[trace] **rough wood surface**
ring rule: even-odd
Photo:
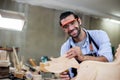
[[[117,47],[117,52],[115,54],[115,60],[112,62],[108,62],[110,63],[106,62],[92,61],[89,60],[88,62],[88,60],[83,62],[80,64],[78,64],[74,58],[70,59],[65,58],[65,55],[57,58],[51,59],[53,60],[46,63],[47,65],[45,67],[46,70],[50,72],[59,73],[65,71],[65,70],[70,68],[71,67],[77,68],[77,71],[78,73],[76,77],[71,80],[120,80],[120,44],[118,48]]]
[[[69,59],[65,57],[67,55],[63,55],[63,56],[56,58],[51,58],[51,61],[49,61],[45,63],[42,64],[41,62],[41,66],[40,64],[41,68],[40,66],[41,70],[47,72],[45,71],[56,73],[60,73],[67,70],[68,69],[72,67],[77,68],[78,68],[79,64],[78,63],[74,58],[70,59]],[[43,69],[43,67],[44,67],[44,68]]]

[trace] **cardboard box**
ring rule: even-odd
[[[9,76],[9,66],[7,67],[0,67],[0,79],[4,78],[8,78]]]
[[[1,50],[0,51],[0,60],[7,60],[7,55],[8,57],[7,51]]]
[[[2,50],[0,50],[0,79],[4,78],[8,78],[9,76],[9,64],[10,66],[9,56],[6,51]]]

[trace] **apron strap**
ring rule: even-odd
[[[86,33],[88,33],[89,41],[90,44],[93,42],[93,43],[98,50],[99,48],[98,46],[93,39],[88,32]],[[91,45],[90,45],[90,50],[92,48]]]

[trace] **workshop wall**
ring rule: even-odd
[[[41,56],[47,56],[51,57],[51,56],[55,57],[59,56],[60,48],[61,44],[67,39],[67,35],[65,34],[64,33],[60,27],[59,24],[58,19],[59,21],[59,16],[62,11],[40,7],[38,6],[34,6],[25,4],[21,4],[14,2],[13,2],[10,0],[0,0],[0,9],[11,10],[20,12],[24,13],[26,18],[26,22],[24,27],[22,31],[20,32],[10,30],[0,29],[0,46],[7,47],[13,47],[11,46],[19,47],[20,50],[19,51],[18,55],[20,55],[24,56],[25,59],[25,63],[29,58],[33,58],[39,61]],[[115,23],[106,22],[102,23],[104,21],[100,19],[96,19],[87,15],[82,15],[83,24],[84,24],[86,29],[101,29],[105,30],[108,34],[114,47],[118,46],[119,42],[120,42],[120,25]]]

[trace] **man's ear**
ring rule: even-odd
[[[66,31],[62,26],[61,28],[65,33]]]
[[[62,26],[61,28],[65,33],[65,30]]]

